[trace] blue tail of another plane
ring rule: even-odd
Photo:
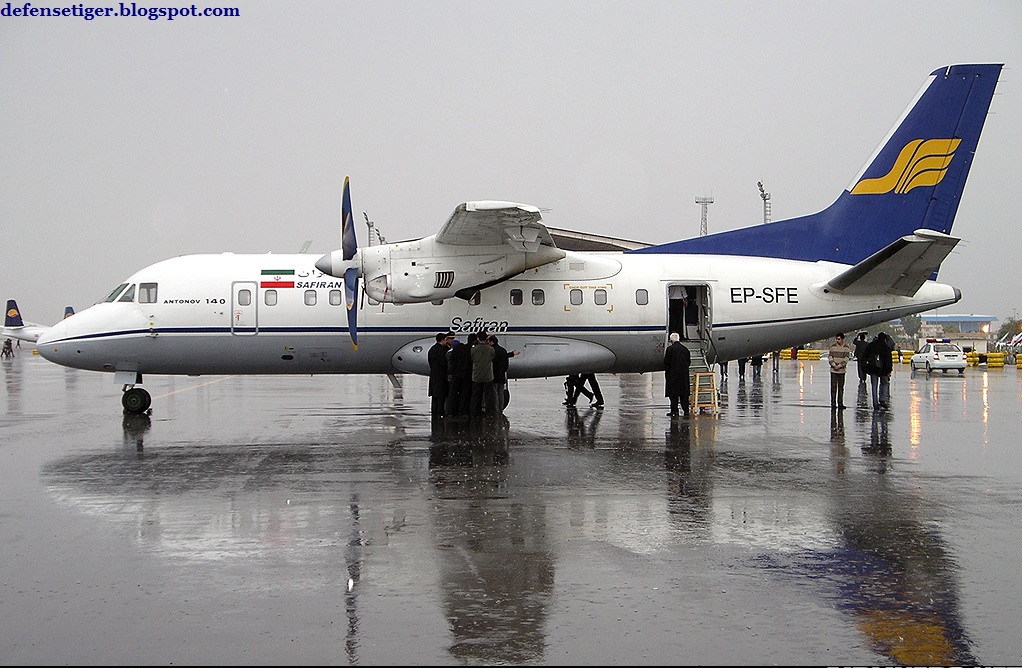
[[[699,253],[772,257],[810,261],[830,261],[853,265],[879,251],[895,239],[925,228],[949,235],[1002,66],[998,64],[951,65],[934,71],[896,124],[853,181],[831,206],[815,214],[629,251],[636,253]]]
[[[7,302],[7,306],[5,316],[5,327],[23,327],[24,323],[15,299],[9,299]]]

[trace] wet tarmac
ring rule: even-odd
[[[505,419],[431,423],[424,378],[406,376],[398,389],[385,377],[148,377],[154,415],[123,418],[112,376],[60,368],[24,350],[0,364],[3,417],[0,423],[0,661],[4,664],[788,664],[1021,664],[1019,551],[1022,547],[1022,373],[1014,367],[926,377],[899,365],[892,381],[892,411],[874,414],[850,377],[845,411],[831,411],[825,361],[781,361],[776,373],[764,365],[762,381],[738,382],[734,363],[718,416],[668,419],[661,375],[599,376],[608,408],[565,410],[561,378],[513,381]]]

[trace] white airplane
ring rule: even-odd
[[[50,329],[50,326],[37,323],[24,321],[15,299],[8,299],[5,317],[5,324],[1,336],[36,343],[43,333]],[[70,305],[65,308],[64,319],[74,314],[74,310]]]
[[[55,325],[37,341],[40,355],[60,365],[112,373],[124,390],[122,405],[127,412],[148,411],[152,399],[140,385],[147,374],[397,374],[428,374],[427,353],[437,333],[450,329],[461,336],[485,328],[521,354],[510,361],[510,378],[558,376],[576,372],[643,373],[661,370],[669,326],[686,334],[696,367],[797,345],[955,303],[962,297],[958,288],[935,282],[937,269],[959,240],[949,235],[1002,65],[982,64],[945,66],[933,72],[890,132],[831,206],[815,214],[661,245],[621,244],[622,250],[586,252],[559,247],[554,238],[567,239],[544,226],[538,207],[509,202],[477,201],[459,205],[437,234],[412,241],[356,246],[347,178],[342,193],[341,249],[320,257],[305,254],[187,255],[159,262],[130,276],[103,301]],[[686,315],[669,295],[671,286],[686,286],[690,300]]]

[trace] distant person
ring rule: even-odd
[[[591,406],[599,410],[604,409],[604,399],[598,382],[594,373],[587,373],[585,374],[580,374],[581,383],[588,383],[591,394]]]
[[[12,340],[8,337],[3,344],[2,353],[0,353],[0,356],[5,357],[13,357],[14,354],[12,344]]]
[[[872,399],[872,406],[874,410],[888,410],[890,406],[890,379],[893,368],[893,355],[894,343],[890,336],[881,330],[868,345],[865,352],[866,360],[866,371],[870,380]]]
[[[682,338],[687,338],[686,329],[686,313],[689,303],[689,295],[686,287],[682,285],[671,285],[668,289],[669,305],[668,332],[680,332]]]
[[[830,395],[832,408],[844,409],[843,397],[846,373],[846,369],[851,355],[851,349],[845,342],[843,333],[837,333],[833,343],[828,350],[828,356],[830,368]]]
[[[687,347],[680,343],[680,335],[676,332],[672,332],[669,337],[670,343],[664,354],[665,380],[665,395],[670,399],[671,409],[667,415],[673,417],[679,417],[678,409],[680,405],[686,418],[690,415],[690,379],[689,370],[691,362],[691,354]]]
[[[866,348],[868,345],[867,332],[861,330],[857,335],[853,343],[859,381],[860,385],[865,385],[867,381],[866,364],[865,366]]]
[[[433,418],[445,417],[447,399],[449,391],[448,368],[448,360],[447,353],[450,349],[451,342],[454,338],[453,332],[436,333],[435,339],[436,343],[427,351],[427,359],[429,367],[429,373],[428,394],[431,398],[431,414]]]
[[[763,364],[763,354],[758,354],[751,357],[752,377],[753,381],[761,380],[761,372]]]
[[[580,395],[585,395],[589,401],[594,399],[593,393],[586,388],[581,374],[577,374],[566,375],[565,384],[566,398],[564,402],[564,406],[572,407],[576,405],[577,400]]]
[[[729,362],[725,360],[718,362],[721,384],[726,383],[728,375],[728,366]]]
[[[495,353],[491,345],[486,341],[477,339],[470,352],[471,364],[471,396],[469,412],[469,417],[477,417],[493,412],[496,406],[496,398],[493,385],[494,375],[494,361]]]
[[[749,358],[743,357],[738,359],[739,380],[744,382],[745,376],[745,368]]]

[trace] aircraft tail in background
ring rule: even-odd
[[[4,328],[15,327],[21,327],[25,326],[25,322],[23,320],[17,305],[16,300],[10,298],[7,302]]]
[[[851,184],[829,208],[815,214],[629,251],[636,253],[701,253],[769,257],[809,261],[827,261],[855,265],[888,246],[894,240],[922,229],[949,235],[1002,66],[998,64],[964,64],[945,67],[934,71]]]
[[[44,332],[49,330],[50,326],[24,321],[20,313],[16,300],[8,299],[6,308],[4,328],[2,332],[3,336],[31,342],[36,342]],[[73,306],[66,306],[63,318],[67,318],[74,314]]]

